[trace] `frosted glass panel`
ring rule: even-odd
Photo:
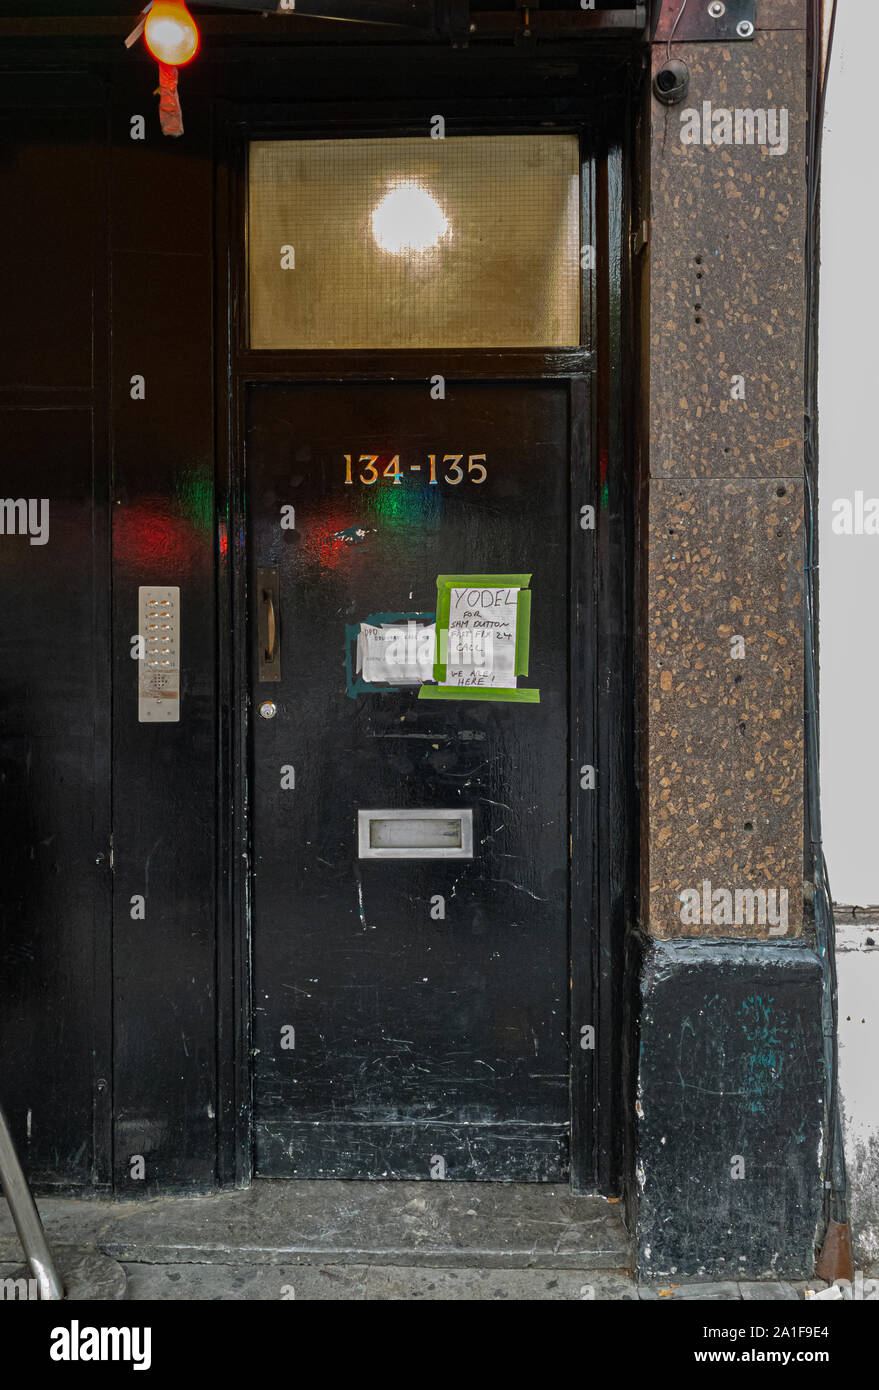
[[[258,349],[299,349],[570,346],[579,343],[579,157],[575,135],[514,136],[253,142],[250,147],[248,236],[251,346]]]

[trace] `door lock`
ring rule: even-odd
[[[277,707],[274,701],[268,700],[260,703],[259,708],[259,713],[262,718],[266,719],[270,719],[274,718],[277,712]]]

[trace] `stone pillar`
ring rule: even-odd
[[[818,1169],[821,1114],[820,968],[803,932],[804,401],[807,0],[760,0],[757,35],[743,43],[688,41],[684,13],[671,53],[690,68],[690,92],[677,107],[651,99],[648,374],[649,430],[646,537],[642,877],[642,924],[647,940],[641,978],[642,1046],[638,1107],[639,1255],[642,1276],[808,1274],[821,1193]],[[652,55],[654,73],[666,60],[667,36],[680,10],[679,0],[665,0]]]

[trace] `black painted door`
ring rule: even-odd
[[[248,389],[246,435],[250,625],[255,1172],[273,1176],[551,1180],[566,1176],[569,1156],[569,439],[569,387],[566,381],[449,384],[445,401],[433,401],[425,383],[255,384]],[[532,597],[530,672],[519,684],[539,689],[539,704],[452,699],[419,701],[418,686],[362,691],[354,638],[362,622],[435,611],[438,574],[530,573]],[[377,808],[472,810],[474,848],[471,860],[359,858],[358,810]]]

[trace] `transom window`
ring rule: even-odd
[[[257,141],[250,143],[248,231],[251,347],[255,349],[481,348],[574,346],[579,343],[580,297],[580,184],[578,139],[568,134],[426,138]]]

